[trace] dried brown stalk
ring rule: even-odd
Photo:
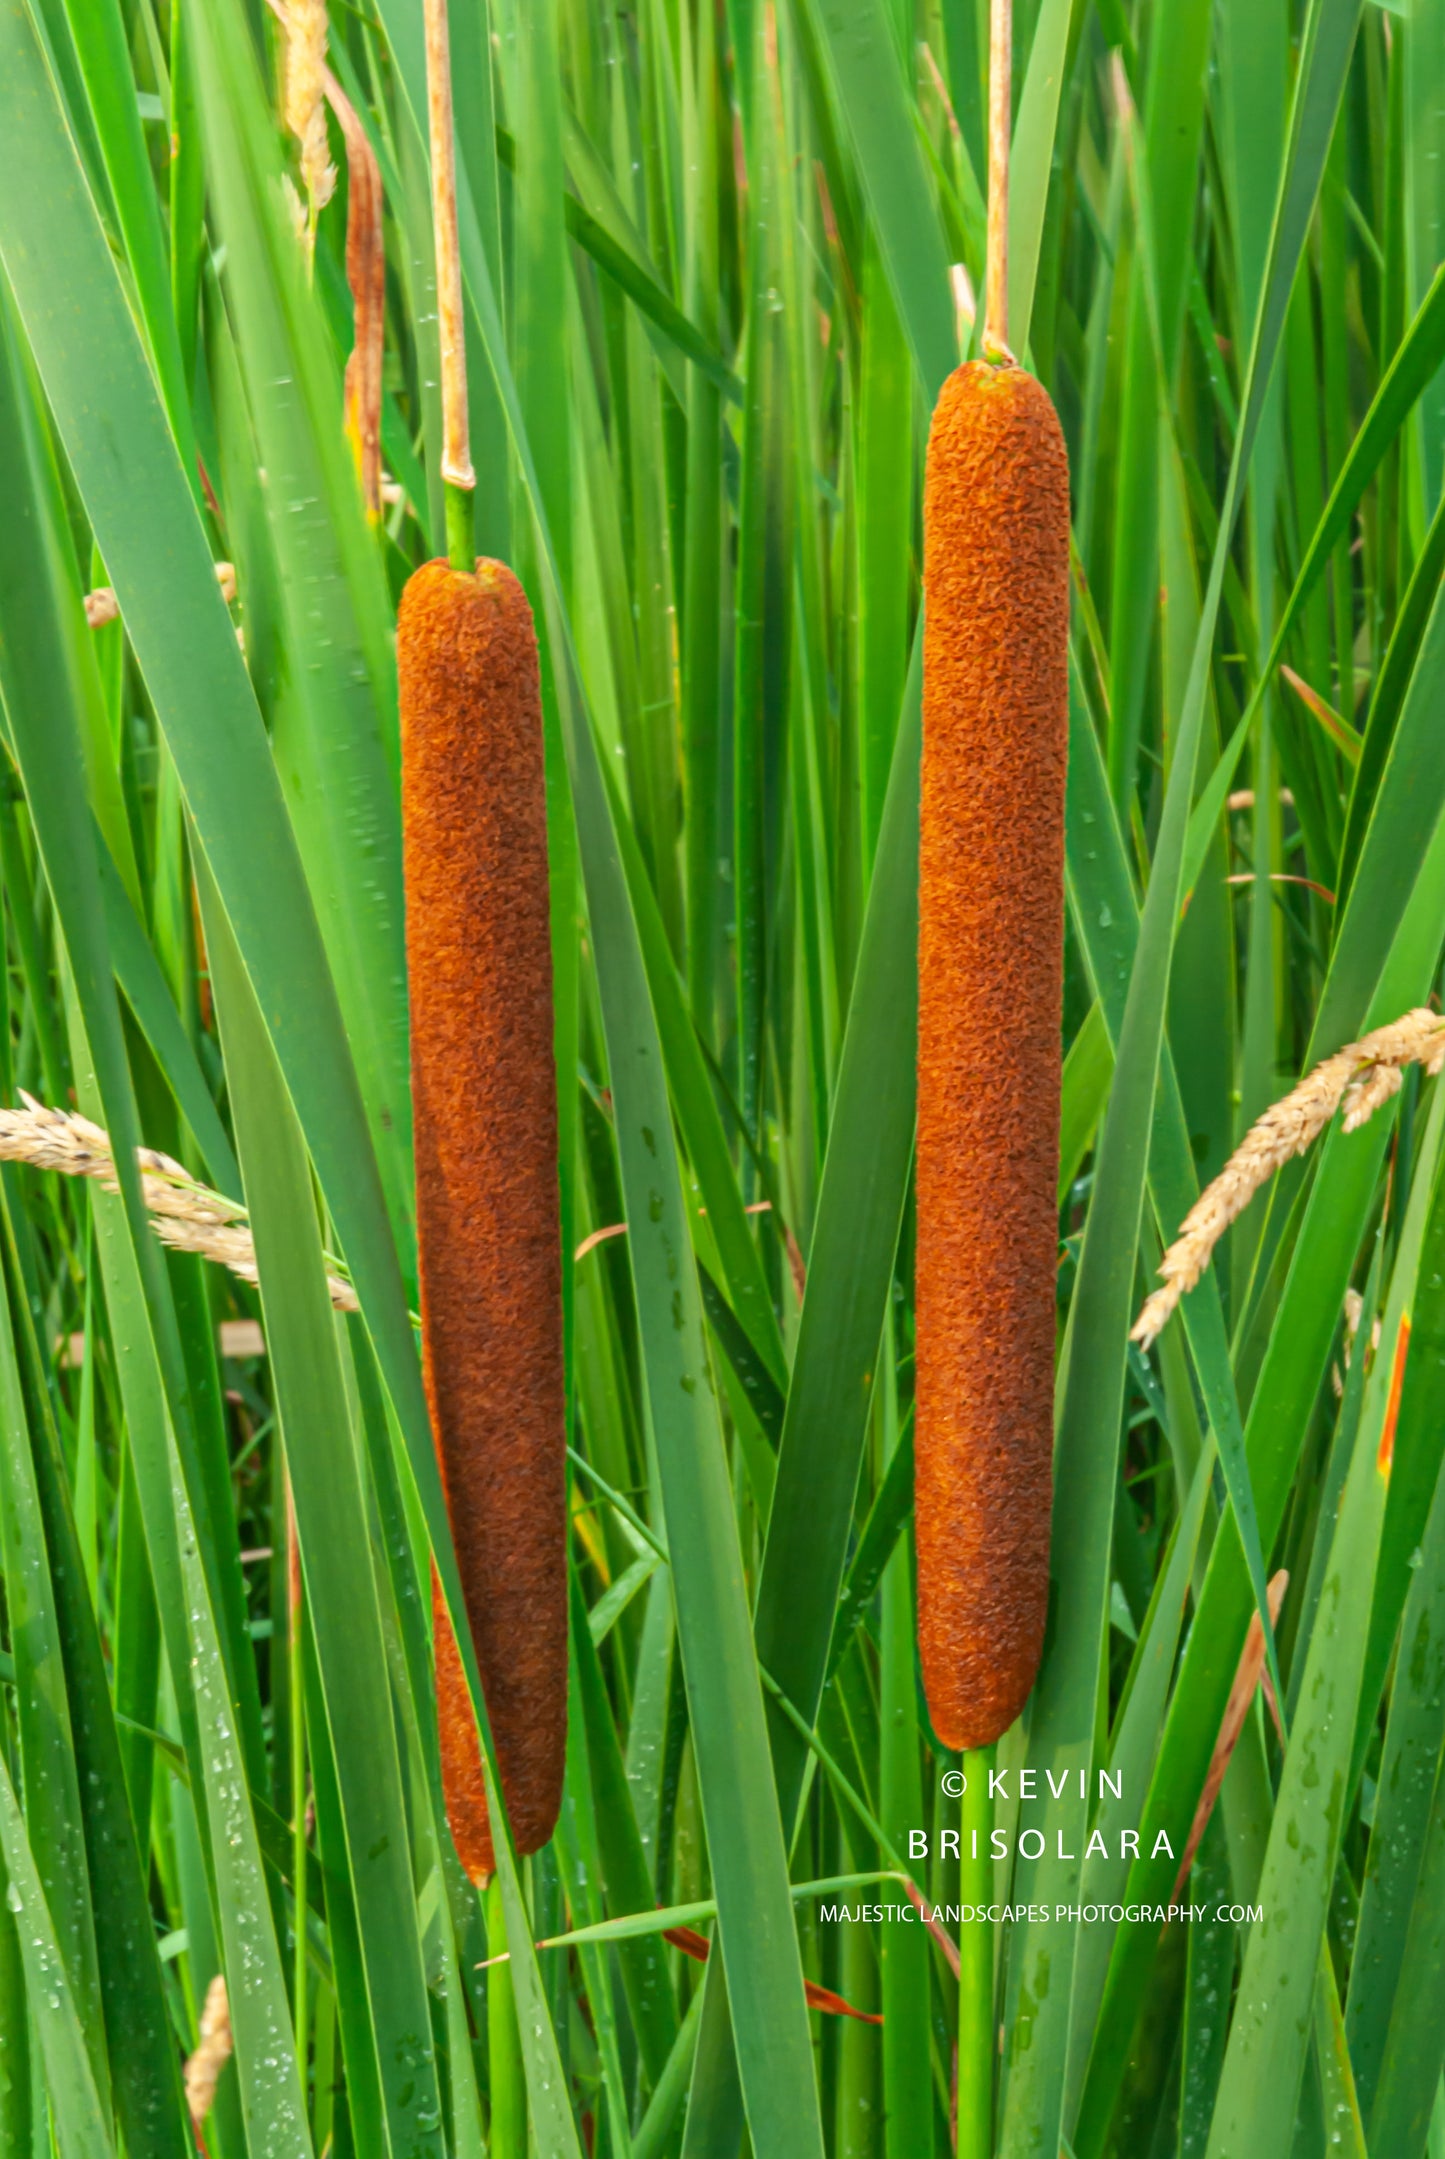
[[[1343,1130],[1357,1130],[1401,1087],[1404,1068],[1418,1063],[1433,1077],[1445,1063],[1445,1019],[1427,1008],[1418,1008],[1325,1059],[1256,1122],[1224,1168],[1192,1208],[1158,1270],[1164,1283],[1146,1300],[1130,1337],[1146,1350],[1153,1345],[1181,1298],[1197,1284],[1219,1239],[1265,1183],[1293,1156],[1302,1155],[1343,1105]]]
[[[1251,1615],[1241,1656],[1175,1885],[1173,1900],[1177,1902],[1216,1802],[1255,1693],[1263,1678],[1268,1690],[1263,1629],[1258,1611]],[[1289,1574],[1282,1569],[1271,1580],[1266,1593],[1272,1626],[1276,1624],[1289,1582]],[[1271,1707],[1278,1724],[1278,1710],[1271,1698]]]
[[[328,71],[325,77],[325,93],[339,123],[346,146],[348,173],[346,273],[353,300],[354,343],[345,368],[344,393],[345,424],[357,464],[367,516],[375,522],[382,514],[381,414],[384,352],[385,262],[382,230],[382,186],[378,163],[358,114]]]
[[[466,490],[475,487],[475,475],[470,455],[462,293],[457,226],[454,129],[446,0],[424,0],[429,122],[443,426],[441,473],[444,480]]]
[[[328,32],[326,0],[296,0],[285,14],[286,36],[284,99],[284,122],[299,144],[301,173],[309,201],[305,240],[308,256],[313,248],[317,216],[331,198],[337,174],[330,161],[324,106],[324,82]]]
[[[199,2023],[198,2046],[185,2064],[184,2082],[188,2108],[193,2125],[199,2129],[211,2111],[220,2077],[233,2051],[233,2036],[225,1975],[218,1974],[210,1981]]]
[[[1008,345],[1008,231],[1012,53],[1012,0],[991,0],[990,19],[987,239],[983,350],[988,359],[1005,360],[1012,357]]]
[[[1344,1320],[1343,1369],[1346,1374],[1350,1368],[1363,1310],[1363,1297],[1355,1287],[1348,1287],[1344,1296]],[[1344,1392],[1344,1378],[1339,1365],[1331,1365],[1331,1380],[1333,1391],[1338,1399],[1342,1399]],[[1378,1348],[1381,1332],[1381,1317],[1377,1314],[1372,1325],[1367,1354],[1371,1357]]]
[[[385,264],[382,227],[383,193],[378,163],[361,119],[333,74],[324,66],[325,44],[322,40],[320,86],[341,130],[347,154],[348,191],[346,273],[353,303],[354,340],[344,377],[345,426],[356,460],[368,517],[379,519],[385,497],[381,466],[380,424],[384,343]],[[297,16],[279,0],[267,1],[286,33],[290,52]]]

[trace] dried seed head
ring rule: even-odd
[[[1219,1239],[1266,1182],[1292,1157],[1303,1154],[1343,1104],[1345,1131],[1355,1131],[1399,1090],[1405,1067],[1418,1063],[1433,1077],[1445,1063],[1445,1019],[1427,1008],[1418,1008],[1325,1059],[1258,1119],[1228,1162],[1188,1214],[1158,1269],[1164,1283],[1145,1302],[1130,1337],[1146,1350],[1152,1346],[1181,1298],[1197,1284]]]
[[[199,2129],[211,2111],[220,2077],[233,2051],[233,2036],[225,1976],[218,1973],[210,1982],[199,2022],[198,2045],[185,2064],[184,2082],[188,2108],[193,2125]]]
[[[199,1183],[177,1162],[156,1150],[136,1149],[142,1195],[155,1234],[168,1247],[198,1255],[253,1283],[258,1281],[255,1247],[244,1207]],[[80,1114],[45,1107],[22,1092],[22,1109],[0,1111],[0,1159],[93,1180],[110,1193],[119,1191],[110,1136]],[[333,1307],[344,1312],[359,1309],[355,1290],[339,1273],[329,1273],[328,1290]]]
[[[290,0],[287,16],[284,99],[284,122],[299,144],[301,173],[309,203],[309,228],[313,231],[316,217],[332,196],[337,173],[330,161],[324,103],[324,83],[328,33],[326,0]]]

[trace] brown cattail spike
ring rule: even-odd
[[[463,1584],[513,1835],[524,1854],[550,1837],[560,1802],[566,1731],[567,1637],[564,1408],[556,1115],[544,758],[536,640],[526,596],[509,568],[483,560],[471,576],[434,561],[414,573],[403,594],[398,626],[411,1043],[425,1378]],[[434,1597],[442,1755],[448,1814],[461,1859],[475,1881],[494,1869],[475,1725],[459,1657],[439,1594]]]
[[[1067,712],[1069,489],[1066,451],[1052,403],[1038,382],[1018,367],[971,362],[946,381],[931,423],[925,489],[925,622],[920,872],[917,1260],[916,1502],[920,1647],[929,1706],[939,1738],[951,1748],[983,1748],[1017,1717],[1037,1670],[1046,1608],[1050,1527]]]

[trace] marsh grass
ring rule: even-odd
[[[1,1103],[32,1102],[0,1177],[0,1859],[0,2151],[191,2154],[184,2070],[223,1972],[234,2044],[203,2119],[211,2159],[570,2158],[773,2159],[943,2159],[953,2114],[959,1815],[917,1688],[910,1534],[920,458],[938,384],[981,334],[987,37],[979,0],[452,0],[452,70],[477,545],[524,578],[543,645],[571,1460],[569,1768],[557,1837],[522,1868],[505,1842],[485,1914],[454,1860],[442,1815],[426,1591],[459,1592],[418,1378],[393,622],[406,575],[447,546],[422,21],[412,0],[288,11],[305,67],[253,0],[0,0]],[[1439,2152],[1445,1501],[1439,1494],[1445,1226],[1434,1018],[1445,913],[1441,0],[1400,15],[1352,0],[1017,0],[1008,341],[1051,389],[1071,452],[1073,586],[1053,1622],[1033,1703],[999,1747],[997,1924],[966,1968],[1003,2040],[993,2121],[970,2126],[1003,2157]],[[1127,1336],[1157,1267],[1221,1175],[1231,1202],[1188,1247],[1191,1291],[1145,1355]],[[939,1921],[828,1924],[815,1883],[912,1912],[896,1860]],[[242,1239],[256,1284],[155,1239]],[[1174,1883],[1226,1733],[1229,1761],[1181,1897]],[[262,1321],[266,1356],[216,1359],[219,1319]],[[1075,1924],[1069,1912],[1182,1902],[1194,1918]],[[809,2010],[804,1980],[884,2023]],[[665,1938],[689,1927],[723,1943],[703,1964]],[[1413,1047],[1359,1062],[1399,1022]]]

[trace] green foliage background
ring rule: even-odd
[[[386,211],[385,520],[368,526],[343,430],[346,158],[308,266],[286,195],[277,22],[256,0],[0,0],[1,1094],[78,1108],[113,1135],[119,1193],[8,1162],[0,1171],[0,1856],[0,2150],[101,2159],[194,2151],[181,2077],[211,1979],[226,1972],[235,2045],[202,2134],[217,2159],[473,2154],[918,2159],[950,2149],[958,1984],[921,1925],[823,1924],[829,1899],[958,1905],[957,1818],[916,1680],[909,1524],[920,466],[932,395],[968,345],[982,269],[985,12],[980,0],[453,0],[452,25],[479,544],[523,574],[543,641],[552,862],[573,1529],[568,1785],[556,1839],[480,1904],[455,1864],[441,1808],[425,1587],[432,1557],[459,1602],[417,1367],[393,617],[400,584],[444,543],[420,0],[331,7],[329,59],[380,160]],[[1254,1118],[1317,1058],[1432,995],[1444,941],[1445,9],[1332,0],[1018,0],[1010,334],[1057,400],[1072,455],[1075,535],[1056,1525],[1049,1641],[1031,1711],[999,1748],[1009,1790],[996,1900],[1047,1914],[992,1926],[993,2000],[963,2003],[965,2083],[1000,2031],[994,2106],[964,2108],[969,2159],[1444,2153],[1445,1211],[1441,1094],[1416,1074],[1361,1133],[1331,1133],[1249,1208],[1150,1358],[1126,1337],[1163,1245]],[[1192,1874],[1193,1922],[1068,1916],[1167,1905],[1250,1622],[1278,1568],[1291,1578],[1269,1654],[1287,1746],[1256,1697]],[[143,1139],[248,1207],[259,1290],[153,1241],[131,1157]],[[222,1355],[219,1324],[259,1318],[265,1356]],[[331,1312],[323,1252],[344,1258],[362,1310]],[[810,2013],[804,1974],[884,2023]],[[683,1923],[721,1942],[703,1970],[660,1936]],[[92,631],[81,598],[104,585],[120,617]],[[1364,1314],[1346,1367],[1342,1305],[1354,1286]]]

